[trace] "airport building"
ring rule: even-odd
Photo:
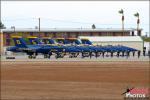
[[[60,38],[77,38],[81,36],[98,37],[102,37],[98,40],[100,44],[107,44],[111,45],[112,43],[112,41],[110,41],[110,38],[105,39],[107,43],[104,43],[103,38],[104,37],[111,37],[115,40],[120,37],[121,41],[118,41],[114,44],[120,44],[124,45],[128,44],[127,47],[129,44],[136,48],[140,50],[142,50],[143,46],[143,42],[140,41],[142,40],[137,39],[135,39],[139,41],[134,41],[135,38],[131,38],[134,40],[132,41],[128,41],[128,39],[123,37],[127,36],[131,36],[132,37],[137,36],[141,36],[142,32],[141,33],[142,29],[140,29],[137,33],[137,30],[132,28],[128,29],[124,29],[124,31],[121,29],[108,28],[106,29],[98,28],[94,29],[82,28],[70,29],[72,28],[67,29],[63,28],[64,29],[56,29],[58,28],[52,29],[43,29],[43,28],[39,30],[40,29],[35,29],[29,28],[31,29],[5,29],[1,30],[0,36],[1,52],[1,53],[5,51],[5,47],[9,46],[13,46],[14,44],[14,43],[11,37],[14,36],[23,36],[21,37],[26,38],[30,36],[33,36],[41,38],[43,37]],[[133,46],[134,44],[134,43],[138,46]],[[94,42],[93,39],[92,41]],[[123,41],[125,42],[120,42]],[[122,36],[122,40],[121,38]],[[131,47],[130,45],[129,47]]]
[[[83,28],[85,29],[77,28],[75,29],[39,29],[41,30],[37,29],[3,29],[2,31],[3,37],[2,35],[3,39],[3,46],[9,46],[13,45],[13,43],[11,37],[11,36],[16,35],[23,36],[21,37],[25,38],[29,36],[35,36],[40,38],[43,37],[60,38],[78,38],[80,36],[134,36],[136,35],[141,36],[141,30],[143,29],[141,29],[137,32],[136,33],[136,29],[130,28],[132,29],[124,29],[124,31],[121,29],[112,29],[114,28],[102,29],[99,28],[95,29],[91,29]]]

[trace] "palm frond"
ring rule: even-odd
[[[135,17],[139,17],[139,13],[138,12],[134,14]]]
[[[122,9],[118,11],[121,15],[122,14],[124,13],[123,9]]]

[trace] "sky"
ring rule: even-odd
[[[96,25],[96,28],[121,28],[121,14],[118,13],[119,10],[122,9],[124,10],[125,22],[125,28],[137,28],[136,24],[137,18],[133,15],[137,12],[139,12],[140,16],[140,28],[142,28],[144,33],[148,32],[149,34],[149,1],[2,1],[1,4],[1,19],[7,28],[11,28],[9,27],[14,26],[17,28],[35,28],[35,26],[38,26],[38,18],[42,19],[41,20],[41,28],[91,28],[91,25],[94,24]]]

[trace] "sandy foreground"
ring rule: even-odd
[[[125,92],[127,87],[144,88],[149,88],[149,61],[139,61],[135,62],[131,61],[127,62],[97,62],[99,61],[93,62],[76,62],[48,62],[25,62],[21,61],[15,62],[9,61],[2,61],[1,64],[1,99],[4,100],[123,100],[124,96],[122,93]]]

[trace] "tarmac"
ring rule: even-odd
[[[73,59],[66,58],[64,62],[62,58],[57,60],[52,58],[52,60],[46,60],[41,58],[35,59],[30,60],[24,57],[25,61],[19,61],[19,56],[16,57],[17,61],[13,60],[9,61],[2,61],[1,64],[1,100],[124,100],[125,95],[120,95],[126,91],[127,87],[131,88],[134,87],[135,89],[144,88],[148,89],[149,85],[149,61],[115,61],[115,59],[119,60],[120,58],[103,58],[105,59],[98,58],[97,61],[90,61],[96,59],[94,58],[90,60],[89,58],[85,59],[78,58],[78,61],[67,61]],[[150,100],[148,99],[141,99],[144,100]],[[107,62],[106,59],[110,59]],[[134,59],[130,58],[128,59]],[[113,59],[113,61],[110,60]]]
[[[60,58],[56,59],[54,55],[49,59],[44,59],[43,55],[38,55],[36,59],[28,59],[28,56],[25,54],[14,54],[12,55],[2,55],[1,58],[1,100],[123,100],[125,96],[120,94],[125,92],[128,87],[133,88],[131,87],[140,88],[149,88],[149,70],[150,60],[148,56],[140,56],[139,59],[137,55],[134,56],[130,55],[129,57],[125,56],[124,57],[120,56],[119,57],[115,56],[112,57],[108,56],[103,57],[101,56],[97,58],[92,56],[91,60],[89,57],[82,58],[80,54],[77,58],[69,58],[69,56],[65,56],[64,58]],[[6,59],[6,57],[15,57],[15,59]],[[149,99],[144,99],[147,100]]]

